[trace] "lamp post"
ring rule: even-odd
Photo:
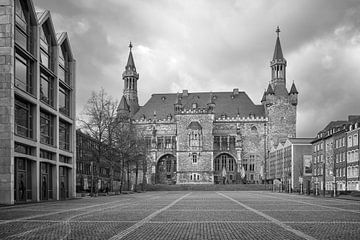
[[[91,161],[91,166],[90,164],[91,170],[91,189],[90,196],[93,196],[93,190],[94,182],[93,167],[93,161]]]

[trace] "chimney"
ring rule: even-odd
[[[189,96],[188,95],[188,90],[183,90],[182,96],[185,97]]]
[[[238,88],[234,88],[233,91],[233,95],[236,96],[239,94],[239,89]]]
[[[354,123],[352,122],[360,121],[360,115],[349,115],[348,117],[348,121]]]

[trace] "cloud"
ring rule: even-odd
[[[312,137],[330,121],[337,119],[346,119],[347,115],[359,112],[357,108],[360,71],[357,65],[360,61],[360,7],[355,0],[340,1],[332,0],[305,1],[269,0],[258,1],[246,0],[211,1],[201,0],[153,0],[145,1],[105,0],[100,2],[93,0],[61,0],[34,0],[34,4],[51,11],[56,31],[68,31],[77,64],[78,98],[77,109],[80,111],[92,91],[102,87],[111,95],[119,99],[122,94],[123,83],[121,75],[127,60],[129,40],[133,42],[135,63],[140,76],[138,88],[140,103],[144,104],[153,93],[166,92],[179,92],[186,88],[190,91],[230,91],[234,88],[246,91],[255,103],[260,104],[263,91],[270,80],[270,72],[269,63],[273,53],[276,36],[274,30],[279,25],[282,31],[280,34],[284,55],[288,62],[287,73],[288,88],[294,80],[299,91],[298,120],[298,136]]]

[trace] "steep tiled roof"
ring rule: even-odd
[[[236,95],[231,92],[200,92],[196,93],[188,93],[188,96],[182,96],[181,102],[184,109],[192,109],[192,104],[195,102],[198,108],[207,108],[211,93],[213,96],[213,101],[215,105],[214,110],[215,117],[220,117],[225,114],[228,117],[236,117],[238,114],[242,117],[247,117],[251,114],[260,117],[265,115],[264,109],[263,105],[255,105],[245,92],[240,92]],[[166,119],[170,114],[174,117],[174,105],[177,101],[177,94],[153,94],[152,96],[144,106],[140,107],[139,111],[135,114],[134,119],[140,119],[144,118],[152,119],[156,113],[156,119]]]
[[[289,138],[288,140],[293,144],[311,144],[311,143],[313,140],[313,138]]]
[[[290,94],[298,94],[298,92],[296,88],[294,82],[291,87]]]
[[[129,67],[131,69],[135,68],[135,65],[132,52],[131,50],[129,53],[129,55],[126,67],[127,68]]]
[[[129,111],[130,109],[125,97],[123,95],[118,106],[117,111],[121,111],[121,110],[125,111]]]
[[[270,83],[269,83],[266,93],[269,94],[274,94],[274,92],[273,88],[272,88]]]
[[[348,121],[344,120],[339,120],[335,121],[331,121],[322,131],[324,131],[324,132],[329,130],[335,127],[348,123]]]
[[[283,55],[281,46],[279,37],[277,37],[275,48],[273,56],[273,60],[277,60],[275,59],[281,60],[283,59]]]
[[[267,101],[266,100],[266,90],[265,90],[262,97],[261,102]]]

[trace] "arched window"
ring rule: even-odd
[[[252,126],[251,129],[251,133],[255,134],[256,132],[257,134],[257,130],[256,126]]]
[[[214,163],[214,170],[217,171],[222,171],[223,169],[223,168],[228,172],[232,172],[236,170],[236,163],[234,158],[227,154],[222,154],[215,158]]]
[[[199,122],[191,122],[187,128],[189,140],[189,147],[196,148],[198,148],[202,146],[202,128]]]

